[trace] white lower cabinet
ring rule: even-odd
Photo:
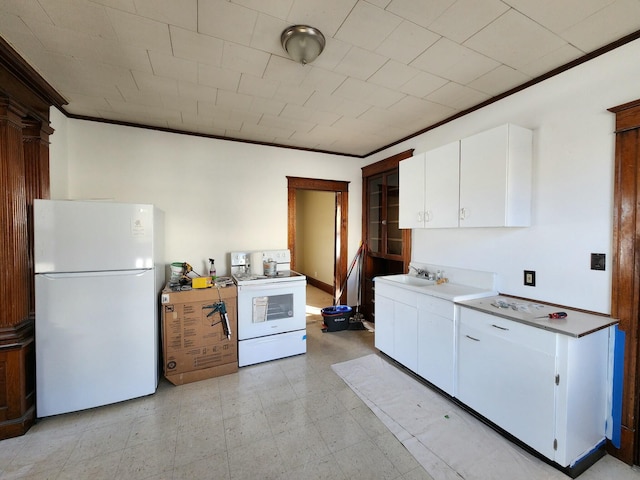
[[[375,291],[375,310],[376,314],[374,343],[376,348],[381,351],[392,357],[394,356],[394,301],[388,297],[380,294],[381,285],[377,284]]]
[[[375,347],[443,391],[455,398],[542,455],[564,468],[570,469],[605,441],[607,419],[610,413],[608,394],[611,390],[609,347],[613,327],[609,326],[577,336],[548,330],[498,316],[383,281],[376,281],[375,296],[376,312]]]
[[[376,318],[375,328],[375,347],[447,393],[453,396],[454,366],[454,316],[455,308],[453,302],[390,285],[385,282],[377,281],[375,292]]]
[[[555,366],[556,334],[464,308],[462,308],[458,335],[457,388],[456,397],[482,415],[547,457],[554,459],[555,419]]]
[[[416,373],[450,395],[454,394],[453,388],[454,382],[454,360],[455,356],[454,347],[455,343],[454,330],[455,307],[453,302],[426,295],[418,295],[418,360]]]
[[[462,307],[460,313],[457,343],[456,398],[543,455],[564,467],[569,467],[605,439],[607,375],[609,330],[603,329],[579,338],[544,330],[492,315]]]
[[[417,370],[417,355],[418,343],[417,339],[418,327],[417,293],[377,281],[375,292],[376,323],[375,344],[377,348],[414,372]]]

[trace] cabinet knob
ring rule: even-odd
[[[418,212],[417,217],[417,219],[418,223],[422,223],[423,221],[423,212]]]
[[[466,218],[467,212],[466,207],[465,209],[464,207],[460,209],[460,220],[464,220]]]

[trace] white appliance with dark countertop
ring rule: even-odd
[[[156,391],[159,375],[158,295],[164,283],[164,265],[159,265],[163,255],[163,213],[151,205],[103,202],[54,200],[34,200],[34,240],[36,311],[35,321],[37,416],[43,417],[91,408],[151,394]]]

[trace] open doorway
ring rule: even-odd
[[[332,295],[335,299],[336,292],[342,285],[346,278],[348,245],[347,244],[348,214],[348,186],[349,182],[295,177],[287,177],[288,181],[288,247],[291,252],[292,262],[292,269],[296,269],[295,259],[297,258],[297,238],[298,212],[298,192],[305,191],[331,192],[335,195],[334,222],[333,254],[332,279]],[[346,288],[341,293],[340,298],[336,299],[336,303],[346,303],[347,293]]]

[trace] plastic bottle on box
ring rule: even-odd
[[[215,283],[216,277],[217,277],[216,272],[215,263],[214,265],[215,260],[211,258],[209,259],[210,265],[209,273],[211,277],[213,283]]]

